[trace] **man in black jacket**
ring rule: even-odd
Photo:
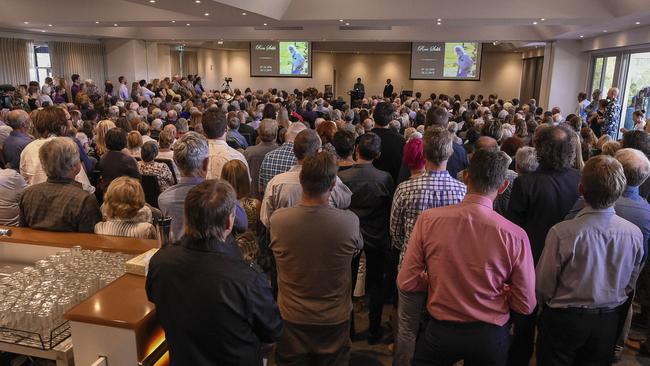
[[[506,214],[506,218],[523,228],[528,235],[531,244],[532,254],[536,266],[539,261],[547,235],[552,226],[563,220],[579,197],[578,187],[580,180],[580,172],[572,167],[575,160],[575,145],[572,137],[574,133],[568,127],[562,125],[545,127],[535,133],[534,142],[536,147],[539,166],[535,172],[520,176],[514,180],[511,196]],[[533,352],[533,344],[535,332],[536,317],[535,312],[531,315],[515,320],[513,342],[510,349],[508,366],[528,365]]]
[[[385,102],[381,102],[376,105],[373,114],[373,118],[376,126],[371,131],[379,136],[381,140],[381,155],[373,161],[373,165],[378,169],[388,172],[392,177],[394,181],[397,181],[398,176],[402,162],[403,150],[405,141],[403,137],[388,127],[393,118],[394,110],[392,104]]]
[[[191,189],[185,200],[185,235],[178,243],[160,250],[151,258],[146,284],[148,299],[155,303],[158,318],[165,332],[170,351],[171,366],[246,365],[262,365],[261,343],[272,343],[279,339],[283,328],[283,323],[266,278],[258,266],[244,263],[239,247],[228,237],[233,227],[236,198],[233,188],[226,182],[219,180],[208,180]]]
[[[395,187],[392,177],[386,172],[379,170],[372,165],[373,160],[379,157],[381,153],[381,139],[374,133],[370,132],[361,136],[356,150],[356,163],[349,169],[339,172],[339,176],[342,181],[352,192],[350,208],[359,218],[361,231],[364,241],[364,250],[366,257],[366,286],[369,299],[369,331],[368,344],[375,344],[382,338],[381,317],[384,299],[383,293],[384,285],[384,271],[386,255],[390,247],[389,227],[391,204]],[[356,282],[359,262],[358,257],[353,263],[353,290]]]
[[[387,79],[386,84],[384,88],[383,95],[384,98],[389,98],[392,96],[393,92],[393,86],[391,83],[391,79]]]

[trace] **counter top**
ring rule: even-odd
[[[129,274],[125,274],[89,298],[77,305],[65,314],[65,318],[71,321],[81,322],[136,330],[155,317],[155,305],[147,300],[145,288],[146,277]]]
[[[0,226],[0,229],[8,229],[12,230],[12,236],[0,236],[0,242],[36,245],[66,248],[78,245],[84,249],[95,250],[101,250],[111,252],[119,252],[136,255],[143,253],[153,248],[157,248],[159,244],[157,240],[132,238],[84,233],[56,232],[37,230],[27,228]]]

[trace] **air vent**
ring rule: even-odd
[[[301,31],[305,29],[301,26],[279,26],[275,27],[271,26],[265,26],[263,27],[254,27],[254,30],[265,31],[270,31],[268,30],[275,31]]]
[[[376,30],[381,31],[392,30],[392,26],[339,26],[339,30],[356,31]]]

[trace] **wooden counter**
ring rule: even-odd
[[[30,228],[12,227],[0,226],[0,229],[8,229],[12,230],[12,235],[0,237],[0,242],[67,248],[78,245],[84,249],[95,250],[101,250],[109,252],[119,252],[136,255],[143,253],[153,248],[157,248],[159,244],[157,240],[145,239],[140,239],[84,233],[56,232],[28,229]]]
[[[134,329],[138,328],[151,317],[155,315],[155,306],[147,300],[145,288],[145,277],[127,273],[108,285],[92,296],[71,309],[65,316],[68,320],[129,329]]]

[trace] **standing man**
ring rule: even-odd
[[[303,74],[305,70],[305,57],[298,51],[294,45],[289,45],[288,48],[292,58],[291,62],[292,68],[292,74]]]
[[[265,274],[255,265],[248,265],[242,260],[241,253],[235,242],[228,239],[234,225],[235,218],[236,194],[229,184],[221,180],[208,180],[192,188],[187,195],[185,202],[185,224],[183,240],[176,245],[170,245],[158,251],[151,259],[146,280],[147,298],[156,305],[157,316],[164,330],[169,345],[171,365],[262,365],[262,343],[271,343],[277,341],[282,333],[283,324]]]
[[[539,304],[544,307],[539,322],[539,333],[536,352],[538,365],[611,365],[619,327],[619,307],[626,302],[633,291],[642,265],[643,249],[643,236],[638,227],[616,215],[613,206],[625,189],[626,181],[621,164],[612,157],[601,155],[588,160],[583,170],[579,188],[585,199],[586,207],[573,219],[559,223],[550,229],[542,255],[537,266],[537,296]]]
[[[282,146],[267,153],[264,157],[261,165],[259,169],[259,184],[260,194],[262,196],[270,180],[279,174],[286,172],[295,165],[297,160],[293,150],[295,138],[299,133],[307,128],[305,124],[301,123],[292,123],[288,128],[285,137],[285,141]]]
[[[130,101],[130,94],[127,85],[127,80],[124,76],[120,76],[118,79],[120,85],[119,92],[119,99],[123,101]]]
[[[386,98],[391,98],[393,93],[393,86],[391,83],[391,79],[387,79],[386,84],[383,91],[383,97]]]
[[[244,151],[244,155],[248,163],[252,180],[252,196],[258,199],[262,199],[263,188],[259,183],[260,169],[266,154],[278,148],[276,141],[278,129],[278,125],[276,121],[271,119],[263,119],[260,124],[257,130],[261,141],[259,144],[251,146]]]
[[[330,207],[329,200],[337,179],[337,165],[332,156],[325,151],[305,158],[299,178],[302,189],[302,197],[298,206],[277,210],[270,219],[271,239],[270,247],[277,263],[279,289],[278,303],[285,327],[276,349],[276,361],[279,366],[308,364],[329,365],[348,365],[350,353],[350,314],[352,310],[351,291],[351,259],[363,248],[363,240],[359,231],[359,219],[351,212]]]
[[[79,92],[80,88],[79,82],[80,76],[77,74],[73,74],[71,77],[72,83],[71,90],[72,98],[73,102],[75,102],[77,93]]]
[[[376,169],[372,164],[373,160],[379,157],[381,153],[381,139],[375,134],[371,132],[360,136],[356,151],[356,162],[351,168],[344,171],[339,171],[339,177],[352,192],[350,208],[359,218],[361,231],[364,242],[364,250],[366,257],[366,285],[369,302],[369,331],[368,344],[376,344],[381,340],[383,333],[381,326],[381,317],[383,306],[384,273],[386,257],[390,247],[389,226],[391,204],[395,186],[392,177],[386,172]],[[359,263],[355,260],[357,268]],[[353,278],[353,283],[357,279]]]
[[[509,220],[523,228],[529,236],[534,262],[537,264],[543,249],[547,234],[551,227],[563,220],[579,197],[578,186],[580,179],[580,172],[572,167],[575,160],[575,149],[572,137],[573,131],[564,125],[544,127],[537,131],[534,138],[539,166],[535,172],[519,176],[514,181],[506,215]],[[527,366],[533,354],[536,320],[535,314],[514,319],[513,341],[509,357],[509,365],[516,366]]]
[[[402,158],[405,141],[403,136],[393,131],[389,126],[390,123],[393,119],[394,110],[392,104],[387,102],[380,102],[375,107],[373,113],[374,127],[371,131],[379,136],[381,140],[381,155],[372,162],[377,169],[388,172],[392,177],[394,182],[397,182],[399,172],[402,162]]]
[[[601,127],[601,135],[610,135],[615,141],[617,137],[617,132],[619,129],[621,113],[621,107],[618,100],[619,92],[620,92],[618,88],[613,87],[608,90],[607,97],[607,101],[608,103],[605,109],[604,115],[604,119],[603,123]]]
[[[428,291],[427,302],[428,322],[416,345],[413,365],[451,365],[463,359],[465,365],[498,366],[505,365],[509,346],[509,320],[511,312],[529,314],[535,307],[535,273],[527,235],[523,230],[493,211],[493,199],[508,186],[506,174],[510,160],[504,152],[489,150],[481,150],[476,152],[469,167],[468,180],[468,194],[461,204],[427,210],[418,219],[412,234],[404,262],[398,277],[398,287],[405,292]]]
[[[365,87],[363,83],[361,82],[361,78],[357,78],[356,82],[353,87],[353,90],[356,91],[360,92],[361,94],[365,94]]]
[[[231,160],[239,160],[243,162],[246,167],[248,173],[248,164],[243,154],[229,146],[226,141],[227,129],[227,121],[226,114],[222,111],[215,108],[210,108],[202,115],[202,125],[204,132],[208,139],[209,153],[209,164],[206,179],[219,179],[221,175],[221,170],[226,163]]]

